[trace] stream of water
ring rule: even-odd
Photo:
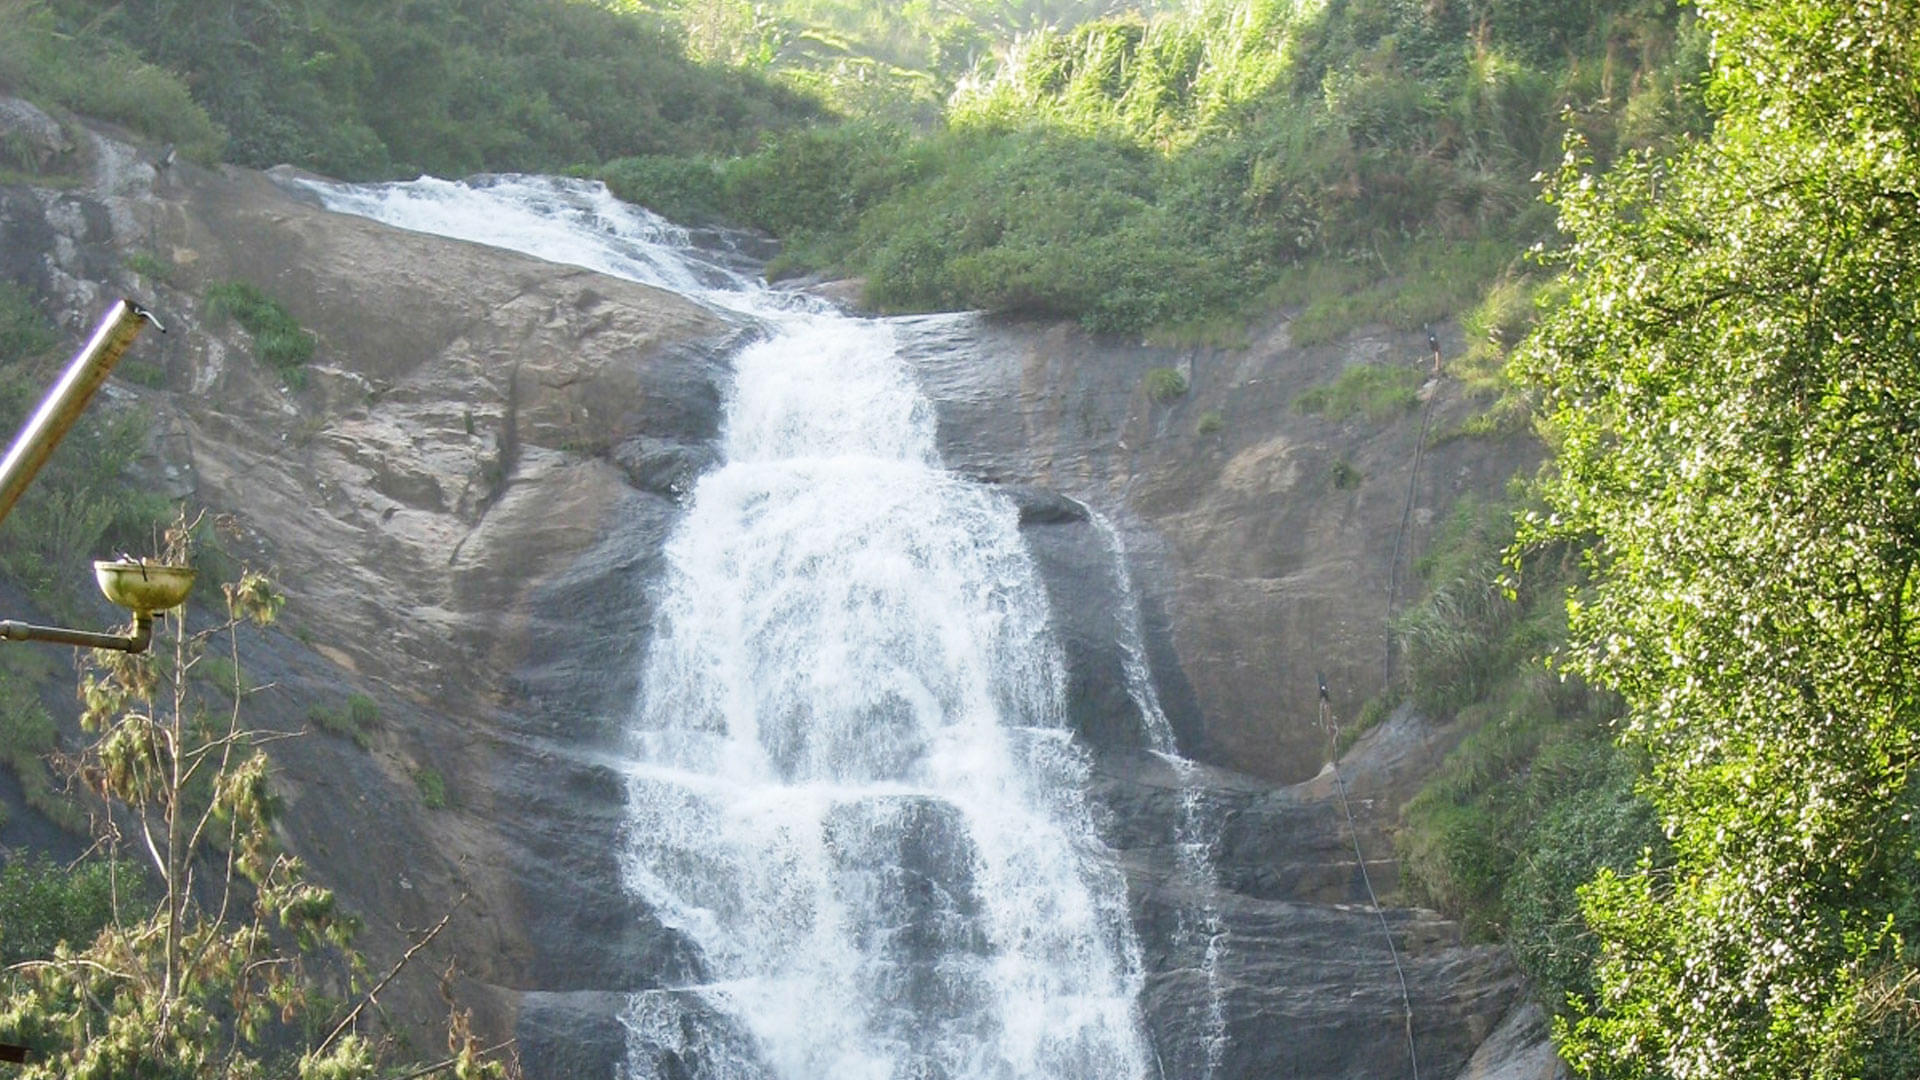
[[[886,320],[852,318],[756,282],[731,259],[693,252],[683,231],[584,182],[504,176],[478,182],[314,187],[330,206],[410,228],[501,246],[674,290],[763,322],[768,334],[736,357],[722,428],[722,464],[699,479],[668,548],[658,616],[631,716],[626,880],[633,893],[698,952],[700,982],[634,996],[628,1015],[633,1080],[1136,1080],[1157,1075],[1137,1006],[1143,976],[1123,879],[1100,847],[1084,797],[1088,761],[1065,725],[1064,670],[1041,586],[1007,498],[941,468],[931,406],[915,387]]]

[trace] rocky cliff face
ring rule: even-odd
[[[221,513],[234,556],[268,569],[289,600],[282,629],[245,642],[248,680],[272,687],[249,700],[256,726],[293,730],[360,693],[379,705],[368,747],[320,733],[273,748],[289,799],[285,836],[354,911],[375,912],[365,941],[374,955],[397,955],[405,930],[428,927],[466,895],[448,935],[466,975],[462,992],[493,1031],[510,1031],[524,992],[625,991],[650,966],[622,944],[636,931],[612,862],[620,786],[591,760],[626,704],[647,617],[646,588],[680,491],[709,458],[727,355],[747,331],[671,294],[478,246],[397,231],[306,205],[261,174],[156,166],[153,153],[84,131],[67,167],[86,172],[86,184],[58,188],[0,187],[0,273],[48,298],[70,336],[80,338],[112,297],[124,293],[154,307],[171,332],[146,336],[135,355],[165,369],[163,388],[110,382],[104,404],[152,415],[151,481]],[[318,341],[301,390],[253,357],[245,332],[204,317],[205,287],[230,279],[255,284],[284,302]],[[425,1022],[442,1011],[425,967],[386,1006]],[[430,772],[444,779],[449,807],[428,808],[415,781]],[[171,268],[163,282],[126,269],[136,250]]]
[[[74,187],[0,186],[0,273],[47,298],[76,338],[118,293],[153,304],[174,330],[139,347],[167,373],[164,387],[110,386],[110,404],[153,414],[152,480],[230,516],[235,554],[270,568],[290,599],[285,629],[246,642],[257,724],[289,728],[359,692],[380,704],[368,748],[324,734],[275,746],[289,800],[288,839],[369,923],[369,946],[387,955],[466,896],[445,939],[464,967],[461,992],[492,1031],[517,1033],[535,1075],[609,1076],[626,1043],[616,1015],[631,991],[671,987],[691,966],[679,943],[623,894],[616,860],[623,785],[613,764],[614,736],[632,700],[661,546],[692,478],[710,461],[728,355],[755,331],[673,295],[506,253],[323,213],[261,174],[157,165],[153,152],[71,127],[34,167],[81,175]],[[1290,348],[1283,319],[1245,351],[1173,353],[1096,341],[1069,328],[944,319],[902,330],[940,415],[949,463],[1015,492],[1073,666],[1075,722],[1097,753],[1107,838],[1128,871],[1151,976],[1145,1005],[1169,1077],[1377,1077],[1406,1075],[1405,1012],[1387,934],[1402,957],[1423,1077],[1459,1073],[1521,991],[1506,958],[1427,911],[1370,908],[1316,713],[1315,669],[1327,671],[1337,712],[1349,717],[1381,680],[1389,557],[1404,513],[1418,422],[1327,424],[1291,411],[1293,397],[1358,361],[1423,362],[1424,343],[1381,333],[1318,349]],[[1373,883],[1391,892],[1391,816],[1447,735],[1405,714],[1357,747],[1342,774]],[[253,282],[286,303],[319,344],[301,390],[252,358],[244,332],[204,319],[204,288],[226,279]],[[1179,770],[1144,750],[1116,639],[1115,536],[1137,585],[1144,646],[1183,751],[1209,765]],[[1456,492],[1496,487],[1519,463],[1512,452],[1462,442],[1430,451],[1415,482],[1409,551]],[[1487,1076],[1534,1049],[1520,1017],[1472,1065]],[[1172,406],[1151,402],[1140,387],[1146,369],[1183,366],[1194,390]],[[386,1003],[400,1017],[432,1018],[440,1007],[424,974]],[[429,808],[415,783],[428,770],[445,778],[449,806]],[[172,268],[163,282],[126,268],[136,250]],[[1441,418],[1465,408],[1445,383],[1432,388]],[[1332,483],[1337,460],[1360,474],[1357,487]],[[1219,431],[1196,430],[1206,411],[1220,413]]]

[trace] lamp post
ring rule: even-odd
[[[93,395],[147,322],[164,332],[164,327],[146,310],[124,299],[116,302],[17,435],[0,466],[0,522],[10,512],[56,446],[76,422]],[[171,609],[185,601],[195,573],[189,568],[122,559],[95,562],[96,579],[106,598],[134,612],[134,633],[123,636],[31,624],[10,620],[0,621],[0,640],[32,640],[137,653],[146,651],[150,643],[154,613]]]

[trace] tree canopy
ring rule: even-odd
[[[1570,668],[1625,698],[1624,738],[1651,763],[1644,787],[1672,843],[1672,863],[1601,875],[1583,891],[1587,921],[1599,937],[1598,994],[1560,1027],[1568,1058],[1587,1075],[1633,1077],[1896,1077],[1920,1073],[1920,838],[1914,820],[1920,717],[1915,610],[1920,533],[1920,4],[1914,0],[1711,0],[1699,6],[1715,37],[1711,99],[1720,110],[1713,136],[1668,159],[1636,154],[1597,174],[1575,140],[1551,193],[1570,243],[1560,255],[1571,291],[1519,355],[1519,368],[1542,388],[1558,459],[1524,538],[1575,536],[1586,541],[1595,585],[1572,602]]]

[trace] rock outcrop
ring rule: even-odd
[[[160,388],[113,381],[109,400],[151,414],[150,482],[221,513],[221,533],[232,557],[267,569],[289,599],[281,629],[245,642],[248,681],[271,687],[249,699],[250,721],[263,728],[298,729],[357,693],[378,704],[367,747],[324,733],[272,747],[288,798],[285,834],[353,910],[381,913],[365,940],[373,955],[397,955],[406,935],[460,906],[446,935],[466,974],[461,993],[491,1031],[511,1030],[523,991],[624,993],[645,982],[643,921],[630,912],[614,865],[621,786],[591,760],[631,696],[651,577],[680,492],[711,454],[728,354],[750,331],[676,295],[476,245],[395,230],[307,205],[260,173],[157,165],[147,151],[83,132],[84,187],[0,189],[0,272],[53,301],[71,338],[83,335],[110,297],[123,293],[154,307],[173,332],[144,338],[133,356],[165,372]],[[299,389],[254,357],[245,331],[206,317],[208,285],[244,281],[282,301],[317,341]],[[443,1013],[427,964],[383,1002],[396,1015],[426,1020]],[[447,809],[428,807],[416,782],[433,775],[445,785]],[[134,251],[167,273],[162,281],[127,268]]]
[[[365,749],[332,734],[275,744],[292,843],[354,910],[381,913],[366,942],[380,956],[458,906],[445,940],[465,971],[457,987],[485,1030],[516,1033],[536,1076],[612,1077],[627,1043],[618,1016],[631,992],[673,994],[697,963],[623,891],[618,864],[624,787],[613,751],[634,693],[663,543],[693,478],[711,461],[728,356],[756,331],[682,297],[537,260],[322,212],[260,173],[157,164],[154,151],[66,127],[42,165],[83,176],[77,187],[0,186],[0,274],[47,298],[77,338],[115,294],[150,302],[176,330],[138,347],[165,375],[161,386],[109,385],[112,402],[153,415],[150,481],[220,511],[231,555],[268,568],[290,599],[283,628],[244,643],[256,724],[289,729],[359,693],[379,706]],[[1009,489],[1046,578],[1072,670],[1074,722],[1099,759],[1094,796],[1130,883],[1150,976],[1144,1005],[1169,1077],[1395,1077],[1405,1068],[1406,999],[1424,1076],[1503,1068],[1539,1041],[1524,1024],[1492,1061],[1473,1056],[1522,994],[1510,962],[1430,912],[1369,905],[1354,833],[1378,889],[1391,893],[1391,814],[1449,737],[1407,714],[1363,741],[1345,763],[1346,818],[1315,713],[1315,669],[1329,673],[1337,712],[1348,717],[1380,681],[1389,550],[1415,550],[1455,492],[1495,489],[1524,459],[1470,442],[1430,450],[1415,483],[1411,532],[1398,538],[1418,424],[1327,424],[1291,411],[1296,395],[1362,359],[1419,362],[1415,341],[1380,331],[1316,350],[1290,348],[1283,319],[1248,350],[1183,352],[1116,346],[1065,328],[948,316],[903,322],[902,336],[938,409],[949,464]],[[205,317],[207,286],[244,280],[280,299],[317,340],[301,387],[254,359],[246,332]],[[1177,768],[1153,753],[1127,679],[1116,550],[1136,585],[1138,642],[1181,750],[1206,764]],[[443,1010],[424,969],[384,1001],[396,1016],[428,1022]],[[1173,405],[1151,402],[1140,386],[1148,368],[1183,366],[1193,389]],[[1466,408],[1444,384],[1434,389],[1437,424]],[[431,774],[445,783],[447,807],[429,806],[416,782]],[[1336,461],[1361,478],[1351,489],[1331,481]],[[1197,431],[1203,412],[1219,412],[1219,430]],[[1402,998],[1390,935],[1409,986]],[[1215,1011],[1218,1029],[1185,1020]]]

